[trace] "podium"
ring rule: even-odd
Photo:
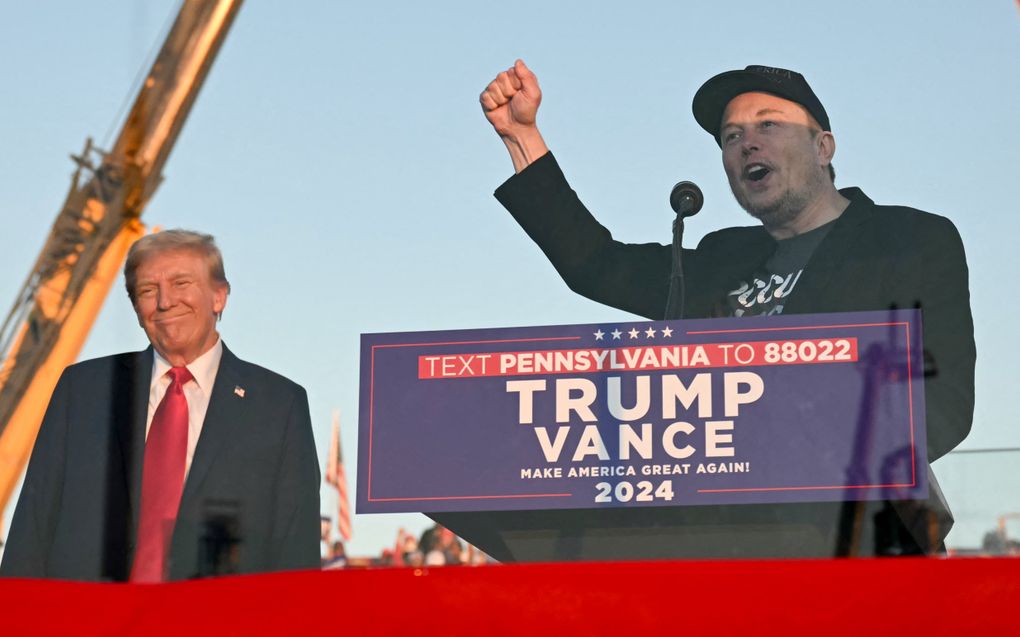
[[[917,554],[930,553],[933,547],[920,545],[904,533],[905,529],[888,507],[876,502],[852,502],[767,505],[745,505],[555,510],[430,513],[426,515],[503,563],[593,560],[807,558]]]
[[[919,311],[896,311],[661,322],[575,325],[362,335],[362,369],[357,512],[361,513],[422,512],[502,562],[601,560],[813,558],[931,553],[937,551],[951,521],[927,462]]]

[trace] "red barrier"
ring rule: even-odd
[[[864,559],[819,561],[633,562],[361,570],[289,573],[216,579],[158,585],[118,585],[29,580],[0,580],[0,631],[4,635],[263,635],[361,635],[365,634],[456,635],[643,635],[657,629],[671,635],[763,635],[1012,635],[1019,634],[1020,561],[1013,559]]]

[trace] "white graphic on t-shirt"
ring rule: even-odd
[[[768,281],[764,281],[756,277],[750,282],[742,282],[738,288],[729,292],[729,296],[736,297],[736,301],[739,306],[734,308],[733,315],[739,317],[751,313],[769,316],[782,313],[785,298],[791,294],[803,270],[802,269],[784,276],[774,274],[770,275]]]

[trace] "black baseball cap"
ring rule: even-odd
[[[747,92],[760,92],[772,94],[797,103],[804,107],[821,126],[824,131],[831,131],[829,120],[825,109],[804,78],[800,73],[781,68],[758,65],[751,65],[742,70],[729,71],[717,75],[705,82],[694,96],[692,108],[696,120],[701,127],[712,135],[720,145],[720,126],[723,113],[727,105],[734,97]]]

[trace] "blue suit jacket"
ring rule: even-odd
[[[38,435],[9,534],[0,574],[9,576],[123,581],[131,571],[139,512],[146,418],[153,354],[151,349],[101,358],[69,366],[58,381]],[[305,389],[278,374],[236,358],[225,346],[206,416],[185,485],[170,550],[170,580],[199,575],[217,530],[231,532],[239,541],[230,559],[240,573],[319,567],[319,472]]]

